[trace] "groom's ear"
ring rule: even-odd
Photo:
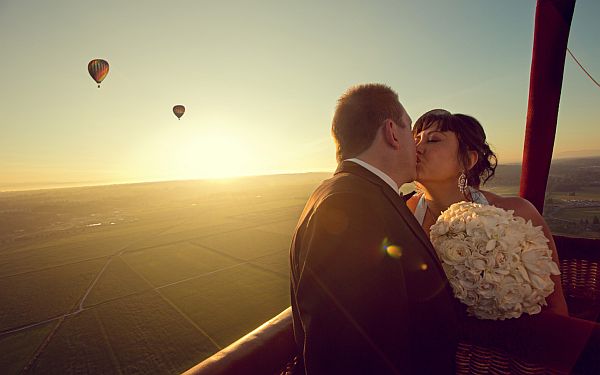
[[[383,134],[385,142],[397,150],[400,146],[398,131],[397,126],[393,120],[387,119],[383,123]]]

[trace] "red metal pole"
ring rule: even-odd
[[[559,106],[568,37],[575,4],[575,0],[537,0],[535,19],[535,23],[528,106],[520,188],[520,196],[531,201],[541,214],[543,210],[545,193],[552,156]]]

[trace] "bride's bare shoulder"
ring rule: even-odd
[[[536,208],[527,200],[518,196],[503,196],[493,193],[489,191],[480,191],[483,193],[490,204],[507,210],[513,210],[516,215],[522,217],[526,219],[532,219],[536,217],[540,216]]]

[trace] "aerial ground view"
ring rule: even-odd
[[[0,197],[1,226],[0,281],[0,349],[3,354],[0,363],[3,373],[79,373],[179,373],[226,346],[289,306],[288,254],[291,234],[308,195],[324,174],[303,174],[243,178],[229,181],[186,181],[3,193]]]
[[[503,196],[530,199],[534,211],[561,243],[565,295],[563,312],[577,312],[568,323],[596,329],[600,354],[600,197],[600,44],[599,1],[588,0],[522,0],[488,1],[475,0],[284,2],[278,1],[166,2],[78,1],[0,0],[0,244],[0,374],[181,374],[219,352],[283,311],[289,319],[282,330],[291,349],[275,366],[300,365],[305,342],[294,342],[291,322],[295,261],[297,222],[313,191],[342,164],[338,134],[331,128],[344,94],[357,87],[383,87],[398,96],[377,123],[374,140],[347,158],[357,157],[387,138],[389,157],[412,174],[400,182],[390,177],[402,171],[376,169],[378,179],[406,194],[416,189],[415,180],[442,182],[469,200],[463,174],[470,171],[465,154],[482,148],[465,146],[456,129],[412,131],[422,116],[432,110],[452,118],[469,115],[484,128],[478,140],[496,154],[498,162],[494,177],[481,188]],[[427,231],[450,205],[440,206],[430,223],[410,221],[428,248]],[[475,346],[467,350],[472,358],[501,363],[487,351],[477,358]],[[265,345],[256,357],[269,361],[272,346]],[[356,125],[363,140],[364,121],[347,121]],[[514,360],[506,369],[526,366]],[[424,194],[432,206],[435,194]],[[383,123],[392,130],[385,139]],[[423,135],[441,133],[442,140]],[[556,297],[559,289],[545,288]],[[560,357],[547,355],[538,362]]]
[[[4,354],[0,360],[3,373],[69,373],[177,373],[185,370],[233,342],[289,306],[289,249],[291,236],[306,199],[320,181],[331,176],[324,173],[247,177],[227,180],[183,181],[10,192],[0,193],[0,243],[3,249],[0,256],[0,351]],[[600,238],[600,159],[575,159],[556,162],[553,185],[546,202],[546,218],[555,233]],[[517,194],[520,168],[517,164],[498,168],[498,175],[489,190],[506,194]],[[567,184],[575,175],[589,177],[586,183],[573,186]],[[413,187],[407,184],[403,189],[407,193]]]

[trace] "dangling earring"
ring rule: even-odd
[[[458,187],[461,193],[464,195],[467,190],[468,185],[467,184],[467,177],[465,173],[463,172],[462,171],[458,179]]]

